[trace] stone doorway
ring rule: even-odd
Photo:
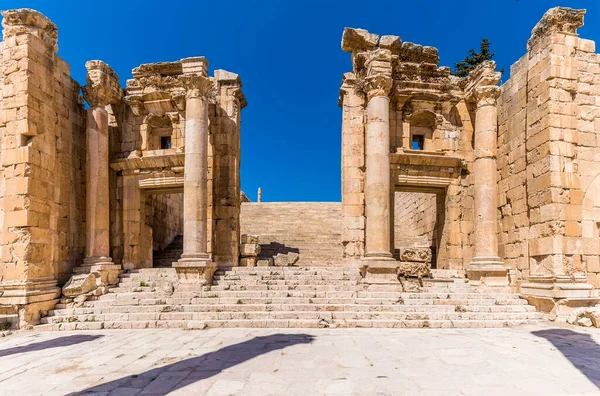
[[[183,192],[165,191],[156,190],[145,194],[145,208],[144,212],[145,216],[144,229],[142,233],[143,245],[147,253],[146,258],[146,267],[159,268],[168,268],[172,267],[172,263],[180,259],[183,249]]]
[[[408,248],[429,248],[431,252],[431,266],[434,270],[439,267],[439,263],[445,258],[445,249],[440,248],[443,246],[445,217],[445,189],[439,188],[402,187],[396,187],[392,206],[393,214],[393,253],[396,260],[400,260],[404,250]]]

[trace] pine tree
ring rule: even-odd
[[[455,64],[455,69],[453,74],[459,77],[467,77],[470,72],[478,65],[483,62],[487,60],[491,60],[495,55],[495,53],[490,52],[490,48],[491,42],[487,38],[483,38],[480,45],[480,51],[476,53],[474,49],[470,49],[467,57],[463,60]]]

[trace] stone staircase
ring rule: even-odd
[[[183,236],[178,234],[173,240],[164,250],[160,251],[153,251],[153,268],[167,268],[172,267],[172,263],[180,259],[181,255],[183,252]]]
[[[281,253],[286,254],[290,252],[299,253],[298,266],[330,266],[341,265],[342,252],[341,235],[341,203],[319,202],[282,202],[262,203],[242,203],[241,208],[241,214],[240,218],[242,234],[258,235],[261,248],[259,259],[265,259]]]
[[[300,328],[334,327],[437,328],[506,327],[539,321],[543,316],[515,294],[484,292],[471,285],[456,272],[434,271],[434,279],[424,279],[422,290],[413,292],[402,292],[398,286],[380,286],[374,290],[358,283],[357,271],[339,268],[309,267],[237,267],[226,270],[221,269],[215,273],[214,285],[197,291],[173,291],[172,285],[177,279],[173,268],[146,269],[122,274],[120,284],[106,294],[81,303],[59,304],[42,321],[41,330],[160,328],[183,328],[194,329],[226,327]]]

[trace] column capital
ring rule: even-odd
[[[44,43],[55,53],[58,51],[57,43],[58,37],[58,31],[57,26],[41,13],[35,10],[26,8],[16,9],[3,11],[1,14],[3,17],[2,23],[3,31],[3,36],[5,40],[10,37],[25,33],[30,33],[38,37]]]
[[[198,75],[183,75],[178,78],[183,84],[186,90],[186,99],[195,98],[201,98],[212,99],[215,95],[215,86],[210,78],[204,76]]]
[[[368,101],[374,97],[381,96],[388,97],[390,91],[392,87],[393,81],[391,77],[385,74],[377,74],[370,76],[365,79],[365,91],[367,94]]]
[[[475,102],[478,109],[482,107],[489,106],[496,106],[497,100],[500,95],[501,89],[497,86],[481,86],[476,88],[471,91],[470,96]]]
[[[85,66],[88,71],[86,77],[86,84],[82,89],[84,98],[91,107],[104,107],[110,104],[114,104],[120,102],[123,96],[123,91],[119,84],[117,74],[105,63],[99,60],[87,61]]]
[[[577,29],[582,27],[584,24],[584,16],[587,10],[583,9],[578,10],[565,7],[555,7],[548,10],[532,30],[530,38],[527,43],[528,50],[541,38],[550,35],[555,32],[560,32],[570,34],[577,34]]]

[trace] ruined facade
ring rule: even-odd
[[[21,323],[32,323],[57,302],[65,283],[65,295],[97,290],[100,295],[117,282],[120,271],[152,267],[152,252],[163,248],[178,236],[183,235],[183,255],[174,259],[181,282],[206,283],[218,265],[237,265],[239,245],[240,179],[240,111],[246,104],[238,75],[217,69],[212,77],[208,77],[208,61],[202,57],[183,59],[179,61],[141,65],[133,70],[133,77],[123,90],[115,72],[102,61],[87,61],[87,81],[83,89],[70,77],[68,65],[57,56],[58,28],[37,11],[23,9],[4,12],[0,70],[1,202],[0,316],[19,319]]]
[[[239,75],[219,69],[209,76],[207,59],[198,57],[138,66],[123,88],[114,70],[100,60],[88,61],[85,87],[81,87],[69,76],[69,66],[57,56],[58,28],[42,14],[28,9],[4,11],[0,69],[0,319],[21,328],[41,322],[50,329],[161,327],[457,327],[501,327],[540,319],[537,310],[558,316],[572,309],[600,304],[600,138],[600,59],[593,42],[577,36],[585,11],[556,7],[547,12],[533,30],[526,54],[511,67],[510,77],[502,86],[493,61],[483,62],[464,79],[452,75],[449,67],[439,66],[438,49],[402,41],[398,36],[374,34],[362,29],[345,28],[341,48],[350,54],[351,70],[343,75],[339,104],[342,109],[342,203],[276,203],[250,202],[240,190],[240,113],[246,104]],[[108,311],[104,308],[117,298],[123,301]]]

